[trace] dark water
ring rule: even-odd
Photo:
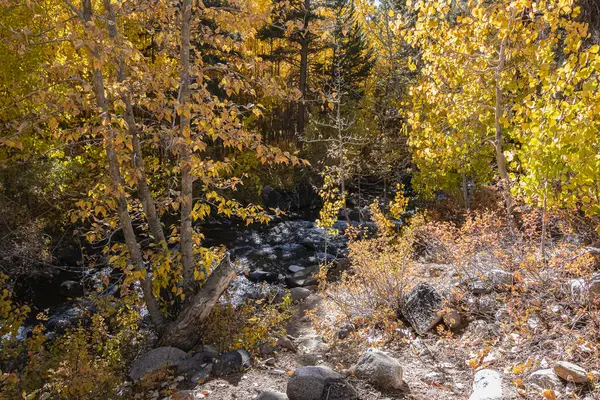
[[[299,218],[295,219],[287,218],[280,218],[264,225],[257,224],[247,227],[240,223],[216,222],[203,225],[199,227],[206,238],[203,246],[226,246],[240,271],[240,275],[236,278],[228,291],[230,301],[235,304],[239,304],[249,297],[257,297],[263,295],[265,291],[282,290],[285,286],[285,281],[294,271],[315,266],[324,260],[333,261],[345,257],[346,240],[342,235],[332,236],[328,235],[311,220]],[[64,269],[50,279],[31,280],[23,290],[21,300],[32,308],[31,316],[22,330],[22,337],[28,334],[38,312],[44,312],[50,317],[46,324],[49,331],[60,331],[75,325],[91,304],[86,298],[83,287],[89,292],[93,290],[95,285],[101,285],[102,276],[108,277],[113,283],[110,294],[117,292],[120,272],[109,267],[94,270],[78,266]],[[256,279],[248,279],[248,272],[252,276],[253,271],[266,272],[271,279],[268,286]],[[64,288],[66,283],[81,284],[75,291]],[[338,222],[335,227],[342,231],[346,226],[346,222]]]

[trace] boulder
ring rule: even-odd
[[[290,265],[288,268],[289,271],[293,273],[299,272],[305,269],[304,267],[297,265]]]
[[[176,367],[190,358],[187,353],[175,347],[160,347],[150,351],[135,359],[129,373],[129,377],[133,380],[138,380],[148,373],[168,367]]]
[[[189,379],[190,382],[196,385],[202,383],[211,376],[213,368],[213,363],[206,363],[195,369],[191,371],[191,375]]]
[[[241,372],[246,369],[250,368],[252,365],[252,358],[248,351],[244,350],[236,350],[228,352],[222,353],[215,361],[213,365],[213,373],[217,376],[225,376]]]
[[[304,299],[312,294],[312,291],[306,288],[300,287],[295,287],[290,289],[290,294],[292,301],[296,302],[301,300]]]
[[[494,268],[483,273],[483,276],[472,279],[469,279],[465,281],[467,287],[469,291],[474,294],[487,294],[493,291],[504,291],[509,290],[513,283],[513,274],[498,268]]]
[[[325,366],[305,366],[297,369],[290,377],[288,381],[286,393],[290,400],[318,400],[325,399],[334,400],[332,399],[347,400],[358,399],[356,392],[344,379],[342,375]]]
[[[247,277],[250,281],[258,283],[266,282],[269,283],[275,283],[279,280],[279,276],[277,273],[260,270],[256,270],[248,273]]]
[[[369,349],[361,356],[353,369],[357,377],[364,379],[372,383],[382,389],[401,389],[403,382],[403,371],[399,361],[376,349]]]
[[[552,389],[558,394],[562,392],[564,388],[563,382],[559,378],[552,369],[541,369],[532,373],[528,376],[527,381],[531,386],[534,389],[538,391],[542,391],[546,389]]]
[[[195,370],[199,370],[208,363],[212,363],[214,359],[218,358],[218,353],[213,346],[203,346],[201,350],[197,352],[191,357],[185,360],[178,364],[177,369],[178,373],[184,373]]]
[[[504,398],[502,384],[502,380],[500,374],[496,371],[488,369],[479,370],[475,375],[473,385],[473,392],[469,398],[469,400],[503,400]]]
[[[580,383],[587,383],[589,380],[588,375],[586,370],[579,366],[575,364],[564,361],[560,361],[555,364],[553,368],[554,372],[561,378],[569,382]]]
[[[437,292],[434,287],[426,283],[421,283],[410,291],[406,296],[401,312],[418,334],[424,334],[435,326],[442,318],[440,311],[442,307],[442,298]]]
[[[479,296],[467,295],[464,300],[465,305],[469,313],[477,316],[481,316],[486,317],[494,315],[496,311],[500,306],[500,305],[495,299],[492,295],[483,295]]]
[[[582,299],[588,295],[593,299],[600,296],[600,274],[594,274],[590,279],[582,278],[573,279],[569,281],[567,285],[571,295],[576,298]]]
[[[291,275],[285,277],[285,281],[288,287],[292,288],[297,287],[302,287],[306,286],[317,285],[318,281],[316,277],[313,277],[313,274],[318,273],[319,268],[317,265],[312,267],[308,267]]]
[[[492,286],[490,282],[486,280],[479,279],[470,280],[466,281],[466,286],[470,292],[476,295],[487,294],[492,291]]]
[[[262,392],[257,396],[256,400],[288,400],[288,396],[286,394],[275,391],[270,390],[266,390]]]
[[[358,394],[354,387],[344,380],[328,380],[325,384],[320,400],[358,400],[360,399]]]

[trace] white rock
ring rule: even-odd
[[[504,400],[502,384],[502,379],[499,373],[496,371],[488,369],[479,370],[475,375],[473,385],[473,392],[469,398],[469,400]]]
[[[275,391],[269,390],[265,390],[258,396],[256,400],[288,400],[288,396],[286,394]]]
[[[555,364],[553,369],[556,374],[561,378],[567,381],[577,383],[587,383],[588,381],[587,371],[581,367],[575,364],[563,361],[560,361]]]
[[[564,389],[564,386],[562,382],[552,369],[540,369],[530,374],[526,381],[532,386],[532,388],[538,391],[541,391],[545,389],[552,389],[558,394],[562,393]]]

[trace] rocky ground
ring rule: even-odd
[[[262,349],[261,354],[252,358],[244,350],[235,354],[210,355],[197,364],[192,372],[202,377],[189,384],[189,372],[182,373],[169,384],[178,390],[167,399],[288,399],[292,400],[349,399],[458,399],[485,400],[577,398],[589,400],[600,398],[593,382],[597,382],[597,373],[570,362],[567,356],[548,346],[548,340],[541,332],[536,343],[520,339],[518,334],[511,334],[502,328],[505,316],[502,305],[493,302],[495,296],[502,292],[502,286],[510,284],[511,274],[490,268],[487,281],[470,281],[471,298],[464,301],[478,308],[480,319],[460,320],[460,314],[443,317],[439,309],[454,274],[438,264],[423,264],[422,283],[415,286],[407,298],[404,314],[410,325],[384,341],[378,341],[375,333],[354,331],[354,327],[343,328],[335,333],[336,340],[326,343],[316,330],[313,321],[333,320],[331,299],[319,293],[304,291],[296,297],[295,312],[287,329],[288,336],[279,339],[275,347]],[[453,335],[441,335],[431,328],[439,323],[456,328]],[[183,354],[181,359],[174,358],[170,364],[181,371],[180,365],[190,356]],[[138,394],[139,398],[161,398],[158,392]],[[212,365],[212,372],[201,371],[208,365]],[[316,310],[312,318],[307,315],[307,310]],[[521,365],[524,371],[515,370],[515,365]],[[146,367],[152,369],[150,362]]]

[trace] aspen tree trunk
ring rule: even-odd
[[[155,201],[149,188],[145,168],[139,137],[139,132],[134,114],[130,96],[127,91],[123,91],[121,97],[126,106],[125,111],[125,117],[128,127],[128,131],[132,138],[133,157],[138,181],[138,191],[142,202],[142,206],[152,235],[156,244],[161,246],[166,245],[166,241],[162,227],[156,210]],[[104,0],[104,7],[107,13],[109,35],[112,40],[116,40],[118,35],[116,15],[110,0]],[[122,54],[121,54],[118,61],[119,67],[118,80],[120,83],[124,82],[126,77],[125,67]]]
[[[114,139],[114,132],[110,125],[110,117],[105,92],[103,76],[101,70],[94,67],[92,71],[94,92],[97,105],[102,111],[102,125],[106,127],[106,134],[104,140],[113,192],[118,201],[118,213],[126,244],[130,257],[135,269],[142,272],[141,286],[150,317],[157,330],[161,331],[166,323],[157,301],[152,292],[152,281],[146,269],[140,247],[135,234],[128,208],[128,202],[124,191],[122,178],[116,152],[113,146]],[[82,14],[84,25],[92,21],[92,7],[91,0],[82,0]],[[98,58],[98,51],[94,48],[92,52],[94,57]]]
[[[236,275],[228,254],[225,257],[208,278],[201,290],[197,294],[193,291],[193,260],[190,256],[191,282],[187,284],[192,290],[184,310],[175,321],[169,323],[164,316],[152,291],[152,281],[146,269],[140,245],[137,240],[128,208],[128,201],[124,191],[123,181],[117,156],[113,143],[115,139],[115,133],[110,124],[109,108],[105,93],[104,78],[100,69],[93,68],[93,83],[96,102],[102,113],[102,125],[106,127],[104,139],[113,191],[118,201],[118,213],[130,258],[136,270],[143,272],[141,286],[150,317],[160,335],[163,344],[176,346],[186,350],[191,349],[198,341],[198,326],[209,315],[219,298]],[[189,54],[190,42],[189,38],[191,14],[191,0],[183,0],[187,5],[187,17],[183,16],[182,33],[182,88],[181,93],[182,104],[189,104]],[[192,252],[191,227],[191,187],[192,183],[189,146],[183,146],[183,157],[187,162],[187,174],[185,186],[182,182],[182,193],[186,192],[190,211],[186,213],[182,211],[182,228],[185,224],[184,217],[189,217],[189,226],[188,255]],[[140,158],[134,165],[143,172],[143,163],[138,132],[130,99],[126,93],[126,109],[130,111],[126,116],[133,142],[134,154]],[[109,35],[113,40],[117,38],[116,16],[109,0],[103,0],[107,14]],[[145,173],[140,174],[146,184],[145,189],[140,189],[140,196],[147,200],[149,215],[156,215],[156,209],[147,184]],[[92,21],[92,7],[91,0],[82,0],[82,11],[74,10],[81,18],[85,24]],[[157,243],[166,243],[159,219],[156,216],[153,234]],[[190,124],[189,117],[182,116],[182,132],[184,137],[189,137]],[[124,81],[125,75],[122,56],[119,61],[119,81]],[[93,57],[100,58],[97,49],[92,49]]]
[[[546,179],[544,186],[543,208],[542,209],[542,229],[541,236],[540,251],[543,263],[547,262],[546,261],[546,255],[545,257],[546,249],[545,243],[547,227],[546,220],[547,198],[547,181]]]
[[[468,185],[468,181],[465,173],[462,173],[462,186],[463,196],[465,204],[466,211],[470,211],[471,207],[470,196]]]
[[[311,4],[310,0],[304,0],[305,15],[302,27],[302,34],[303,36],[301,44],[301,55],[299,77],[299,89],[301,93],[301,97],[298,108],[297,125],[298,142],[298,147],[301,148],[301,142],[300,138],[304,133],[305,125],[306,103],[307,84],[308,66],[309,40],[309,34],[308,30]]]
[[[193,182],[190,146],[188,142],[191,137],[191,124],[189,115],[190,91],[190,30],[192,10],[192,0],[182,0],[180,67],[180,93],[179,104],[181,108],[180,121],[180,138],[183,142],[180,149],[181,183],[181,199],[180,244],[182,256],[183,282],[183,288],[187,304],[189,302],[195,290],[193,250],[193,232],[191,210],[192,212],[192,194]]]
[[[502,182],[502,188],[505,199],[505,204],[509,218],[512,214],[513,206],[513,201],[510,192],[510,188],[511,184],[506,165],[506,160],[504,155],[503,142],[503,134],[501,120],[503,113],[503,96],[500,83],[500,73],[503,71],[505,63],[505,49],[507,38],[505,37],[500,45],[498,65],[495,70],[494,76],[495,80],[495,95],[496,99],[495,104],[495,137],[494,144],[496,152],[496,158],[498,171]]]

